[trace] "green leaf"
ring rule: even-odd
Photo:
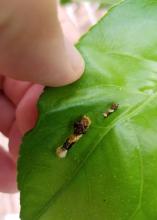
[[[61,88],[47,88],[39,101],[40,118],[35,128],[24,137],[18,168],[19,172],[18,179],[21,196],[21,220],[149,220],[157,220],[157,214],[157,114],[157,0],[127,0],[111,9],[105,17],[81,39],[77,46],[84,57],[86,64],[85,74],[77,83]],[[69,152],[65,159],[58,159],[55,153],[57,147],[63,144],[66,138],[71,134],[74,121],[84,114],[91,118],[92,123],[88,131]],[[119,109],[108,118],[104,119],[102,113],[107,110],[112,102],[119,103]]]
[[[97,0],[94,2],[99,2],[101,7],[104,7],[109,6],[110,7],[121,2],[122,1],[124,0],[101,0],[97,1]]]
[[[71,0],[60,0],[61,4],[64,4],[71,3]]]
[[[123,0],[60,0],[61,4],[65,4],[75,2],[79,3],[82,2],[96,2],[101,4],[101,7],[104,7],[109,5],[109,6],[113,5],[122,1]]]

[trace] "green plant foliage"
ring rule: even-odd
[[[64,4],[71,3],[71,0],[60,0],[61,4]]]
[[[79,81],[71,85],[60,88],[47,88],[39,101],[40,116],[36,127],[24,137],[18,167],[19,172],[18,179],[21,196],[21,220],[149,220],[157,220],[157,95],[157,0],[126,0],[110,10],[104,18],[81,39],[77,46],[84,57],[86,64],[85,74]],[[91,118],[92,123],[88,131],[70,151],[65,159],[58,159],[55,153],[57,147],[63,144],[64,140],[71,134],[74,121],[84,114]],[[103,117],[102,113],[107,110],[112,102],[119,103],[119,109],[107,118]]]
[[[100,6],[101,7],[110,7],[121,2],[122,1],[124,0],[99,0]]]
[[[113,5],[123,0],[60,0],[61,4],[65,4],[73,2],[79,2],[77,3],[82,2],[95,2],[100,3],[102,7]]]

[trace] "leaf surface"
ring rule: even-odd
[[[114,4],[118,3],[123,0],[60,0],[61,4],[67,4],[73,2],[78,2],[76,3],[85,2],[96,2],[101,4],[101,7],[108,6],[109,5],[110,6]]]
[[[79,81],[71,85],[60,88],[47,88],[39,101],[40,116],[36,127],[24,137],[18,167],[19,172],[18,179],[21,196],[21,220],[129,220],[157,220],[157,214],[157,134],[157,30],[157,0],[126,0],[110,10],[104,18],[81,39],[77,46],[84,57],[86,64],[85,74]],[[70,151],[65,159],[58,159],[55,153],[57,147],[61,145],[72,132],[73,122],[83,115],[87,115],[91,118],[92,123],[88,131]],[[119,109],[105,120],[102,113],[108,109],[112,102],[119,103]]]

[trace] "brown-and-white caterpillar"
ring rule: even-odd
[[[75,122],[74,125],[74,129],[73,134],[70,135],[66,140],[63,145],[57,148],[56,151],[56,155],[60,158],[65,158],[68,152],[75,143],[78,142],[78,141],[83,135],[84,134],[86,133],[88,129],[91,124],[91,121],[89,117],[85,115],[81,118],[81,120]]]
[[[109,109],[105,112],[103,114],[104,117],[106,118],[111,114],[118,109],[119,105],[120,104],[117,104],[113,103]]]

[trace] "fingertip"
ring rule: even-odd
[[[48,83],[46,83],[46,85],[54,87],[64,86],[72,83],[80,79],[84,72],[85,67],[85,63],[83,58],[80,53],[70,42],[66,41],[65,42],[65,50],[62,51],[62,54],[65,54],[59,59],[61,60],[56,62],[56,67],[55,69],[57,71],[53,71],[53,72],[50,77]],[[52,67],[52,70],[55,70],[54,69]],[[60,53],[61,55],[61,50]]]
[[[15,121],[12,126],[10,130],[9,137],[9,151],[12,157],[15,162],[16,163],[18,159],[19,153],[19,148],[21,144],[22,140],[22,136],[21,132],[20,132],[16,121]]]
[[[37,104],[37,102],[40,96],[43,91],[43,86],[39,85],[36,84],[29,88],[28,90],[20,102],[16,110],[16,118],[20,133],[24,135],[24,134],[35,126],[38,115]]]
[[[69,59],[71,60],[72,70],[73,73],[71,77],[71,82],[69,83],[71,83],[81,78],[81,77],[84,72],[85,67],[85,63],[79,51],[74,47],[72,48],[74,49],[69,50],[69,54],[70,52],[69,57],[70,57]]]
[[[64,84],[69,84],[75,82],[77,80],[79,80],[84,72],[85,66],[85,64],[84,60],[82,56],[76,47],[72,45],[69,41],[66,40],[65,43],[67,54],[71,69],[71,71],[69,71],[69,75],[67,72],[68,78],[67,76],[67,81],[64,82]]]

